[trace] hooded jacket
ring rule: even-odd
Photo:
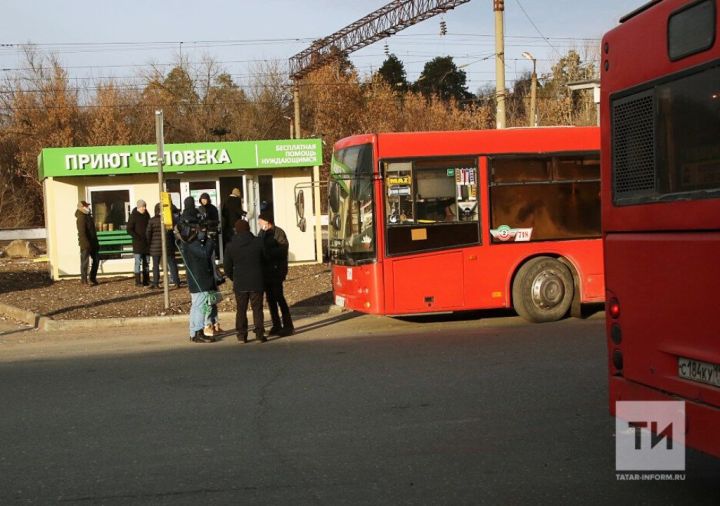
[[[195,205],[194,197],[190,196],[185,198],[183,202],[183,210],[181,214],[180,220],[183,222],[195,224],[200,221],[200,215]]]
[[[183,258],[187,272],[187,280],[190,293],[196,293],[209,291],[217,289],[214,267],[211,260],[211,257],[214,250],[214,244],[212,240],[208,239],[207,241],[194,240],[191,242],[181,242],[179,245]]]
[[[149,251],[147,240],[147,228],[150,217],[149,212],[141,213],[135,207],[130,215],[127,225],[127,232],[132,237],[133,241],[132,245],[134,254],[143,254],[147,255]]]
[[[216,230],[219,224],[219,215],[217,207],[211,203],[211,199],[208,193],[203,193],[200,197],[198,204],[198,211],[203,214],[206,220],[207,220],[208,228],[212,230]],[[207,199],[208,203],[207,205],[202,205],[202,199]]]
[[[250,232],[240,232],[233,236],[232,240],[225,250],[224,261],[225,274],[233,280],[233,285],[235,293],[244,292],[260,292],[264,291],[263,274],[264,249],[262,239],[256,237]]]
[[[86,251],[95,252],[99,250],[99,244],[92,216],[89,212],[87,214],[79,209],[75,212],[78,234],[78,242],[81,250]]]

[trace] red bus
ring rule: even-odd
[[[333,264],[332,279],[336,305],[371,314],[397,315],[513,307],[524,318],[534,322],[554,321],[580,309],[582,303],[604,301],[599,185],[599,129],[591,126],[495,130],[364,134],[341,139],[334,147],[329,186],[329,253]]]
[[[611,414],[615,414],[615,400],[686,400],[686,445],[720,457],[720,321],[718,317],[720,282],[720,48],[716,0],[663,0],[648,3],[622,19],[620,25],[605,35],[602,44],[602,210],[607,294],[607,339]]]

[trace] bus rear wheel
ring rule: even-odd
[[[574,292],[573,277],[568,267],[556,259],[549,257],[538,257],[530,260],[521,267],[517,274],[513,283],[512,294],[514,308],[519,315],[529,321],[538,323],[556,321],[564,317],[567,313],[572,303]]]

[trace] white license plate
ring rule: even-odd
[[[679,357],[678,360],[678,376],[686,379],[711,385],[720,387],[720,365]]]
[[[336,305],[340,307],[344,307],[345,305],[345,297],[338,295],[336,295],[335,298],[335,305]]]

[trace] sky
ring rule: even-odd
[[[390,0],[248,0],[192,2],[188,0],[98,0],[4,0],[0,26],[0,79],[24,66],[20,45],[33,42],[42,52],[53,52],[78,84],[105,78],[118,78],[130,83],[139,81],[140,72],[153,64],[169,69],[181,56],[193,65],[207,55],[217,61],[242,86],[247,85],[262,64],[275,63],[286,69],[288,59],[309,46],[312,40],[329,35],[386,4]],[[588,48],[598,47],[603,33],[617,25],[619,18],[643,4],[647,0],[505,0],[506,79],[508,86],[532,69],[532,63],[520,55],[526,50],[536,58],[538,75],[548,73],[552,64],[573,47],[585,56]],[[437,56],[450,56],[467,73],[469,90],[474,93],[481,87],[494,86],[494,17],[491,0],[472,0],[441,16],[434,17],[351,54],[350,58],[363,76],[378,69],[385,58],[385,46],[405,64],[409,81],[417,79],[425,62]],[[440,36],[440,20],[447,24],[447,35]]]

